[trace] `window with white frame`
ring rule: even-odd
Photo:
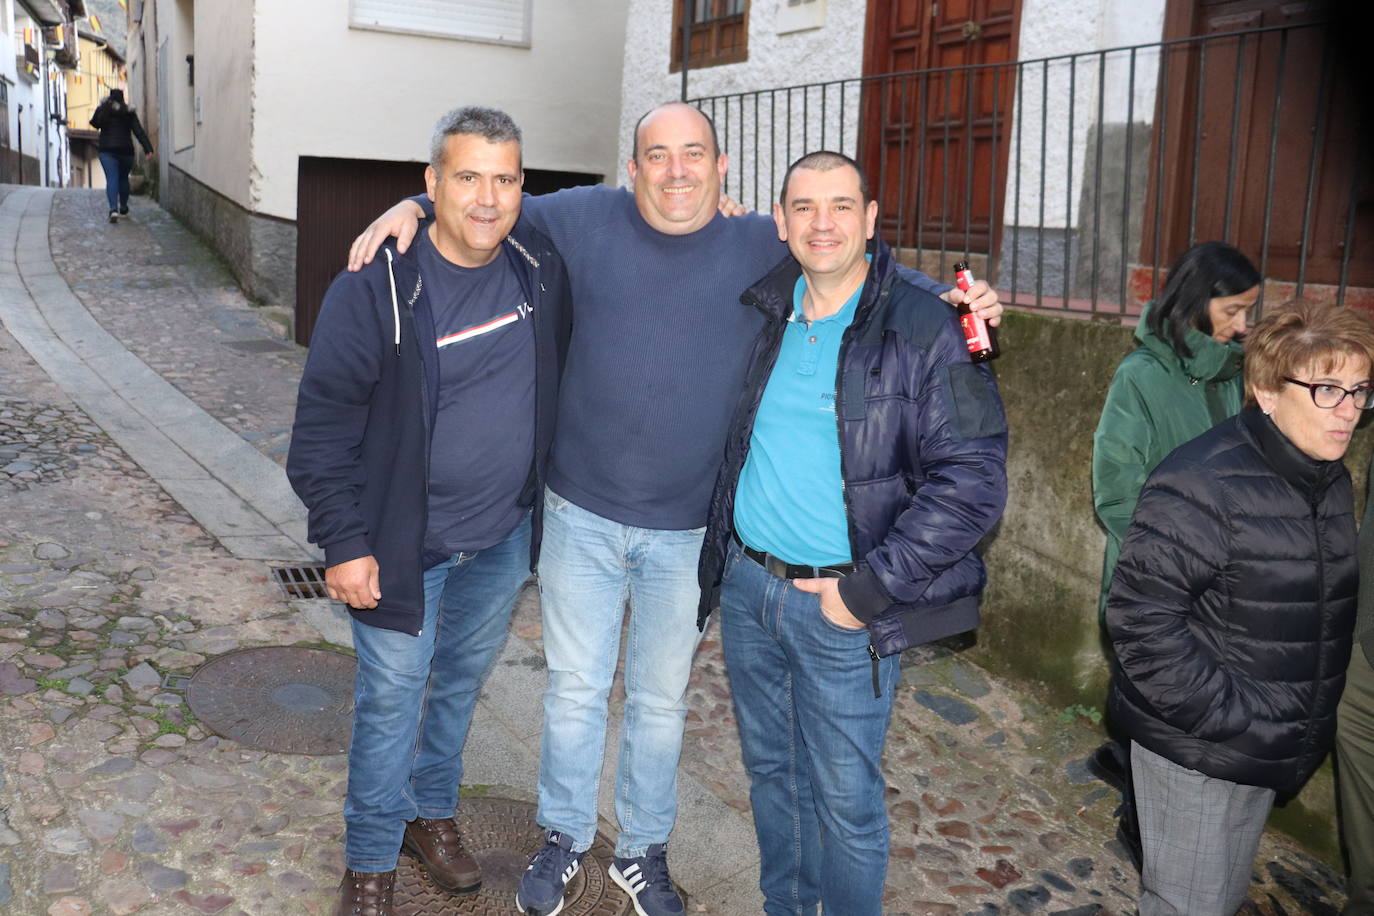
[[[528,47],[530,43],[531,0],[350,0],[350,26],[356,28],[460,39]]]

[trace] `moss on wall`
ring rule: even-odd
[[[1000,331],[1003,354],[995,366],[1010,428],[1008,465],[1009,499],[1005,517],[983,548],[989,574],[981,627],[971,655],[986,668],[1024,683],[1052,707],[1102,708],[1109,674],[1097,619],[1097,602],[1105,537],[1093,514],[1091,494],[1091,442],[1109,382],[1120,360],[1133,347],[1132,330],[1120,325],[1009,312]],[[1329,862],[1338,863],[1333,786],[1329,761],[1298,797],[1275,811],[1271,824]],[[1357,511],[1362,510],[1373,438],[1365,422],[1345,459],[1355,480]]]

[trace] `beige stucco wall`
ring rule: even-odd
[[[508,110],[525,132],[525,167],[602,173],[614,180],[626,0],[565,0],[534,3],[529,48],[349,28],[347,3],[336,0],[295,0],[289,3],[259,1],[256,5],[252,153],[253,171],[250,210],[282,218],[295,219],[297,165],[299,156],[425,161],[430,130],[439,114],[460,104],[484,104]]]
[[[252,118],[251,99],[254,36],[252,3],[229,0],[156,0],[157,44],[166,43],[165,99],[161,99],[167,134],[158,138],[160,156],[167,162],[236,203],[249,208],[251,202],[250,191]],[[157,87],[158,47],[146,48],[151,87]],[[187,54],[195,55],[194,86],[188,80]],[[198,98],[201,119],[195,118]]]

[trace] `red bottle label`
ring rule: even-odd
[[[985,321],[973,314],[962,314],[960,318],[961,326],[966,337],[968,349],[971,354],[976,354],[991,348],[992,344],[989,330]]]

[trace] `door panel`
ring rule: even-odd
[[[992,189],[1004,186],[1006,170],[1006,129],[1014,85],[1014,67],[994,67],[1013,61],[1020,0],[870,0],[864,75],[907,74],[865,83],[862,160],[877,188],[883,237],[896,246],[990,252],[1000,229],[1000,209]]]

